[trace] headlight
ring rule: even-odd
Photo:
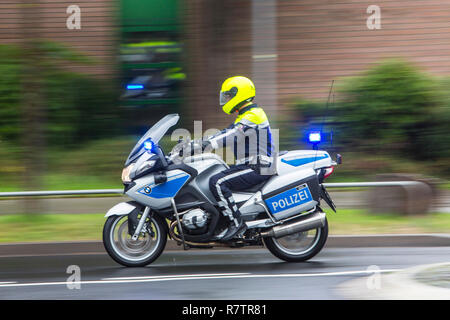
[[[157,160],[148,160],[144,162],[143,162],[138,169],[136,173],[139,174],[151,168],[155,165],[156,161]]]
[[[123,169],[122,174],[122,181],[125,183],[131,182],[130,175],[131,171],[132,172],[134,165],[134,163]]]

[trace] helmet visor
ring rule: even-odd
[[[222,106],[226,104],[228,102],[235,96],[236,96],[237,90],[234,88],[231,89],[233,90],[225,91],[221,91],[220,94],[220,105]]]
[[[222,91],[220,93],[220,105],[222,106],[226,104],[226,103],[232,99],[232,98],[231,94],[227,91],[226,92]]]

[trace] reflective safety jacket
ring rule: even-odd
[[[217,134],[207,138],[206,140],[214,150],[221,147],[230,147],[233,151],[237,164],[255,165],[259,167],[268,167],[272,166],[274,153],[275,150],[270,127],[268,119],[263,109],[257,106],[257,104],[252,104],[240,110],[237,118],[234,123]]]

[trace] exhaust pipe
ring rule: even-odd
[[[292,234],[307,231],[313,229],[324,227],[325,225],[326,214],[320,211],[316,211],[316,212],[302,216],[290,223],[276,226],[265,232],[260,233],[262,237],[271,237],[278,238]]]

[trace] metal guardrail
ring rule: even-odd
[[[335,188],[356,187],[389,187],[396,186],[403,187],[416,185],[420,185],[424,184],[423,182],[415,181],[388,181],[384,182],[361,182],[339,183],[323,183],[324,186],[328,188]]]
[[[119,194],[123,194],[123,189],[94,189],[90,190],[75,190],[53,191],[32,191],[10,192],[0,192],[0,198],[5,197],[22,197],[45,196],[62,196],[85,195],[104,195]]]
[[[45,196],[65,196],[88,195],[100,195],[123,194],[123,189],[93,189],[91,190],[74,190],[52,191],[32,191],[10,192],[0,192],[0,198],[11,197],[22,197]],[[387,182],[361,182],[339,183],[324,183],[323,185],[328,188],[348,188],[361,187],[390,187],[395,186],[404,187],[423,184],[422,182],[414,181],[391,181]]]

